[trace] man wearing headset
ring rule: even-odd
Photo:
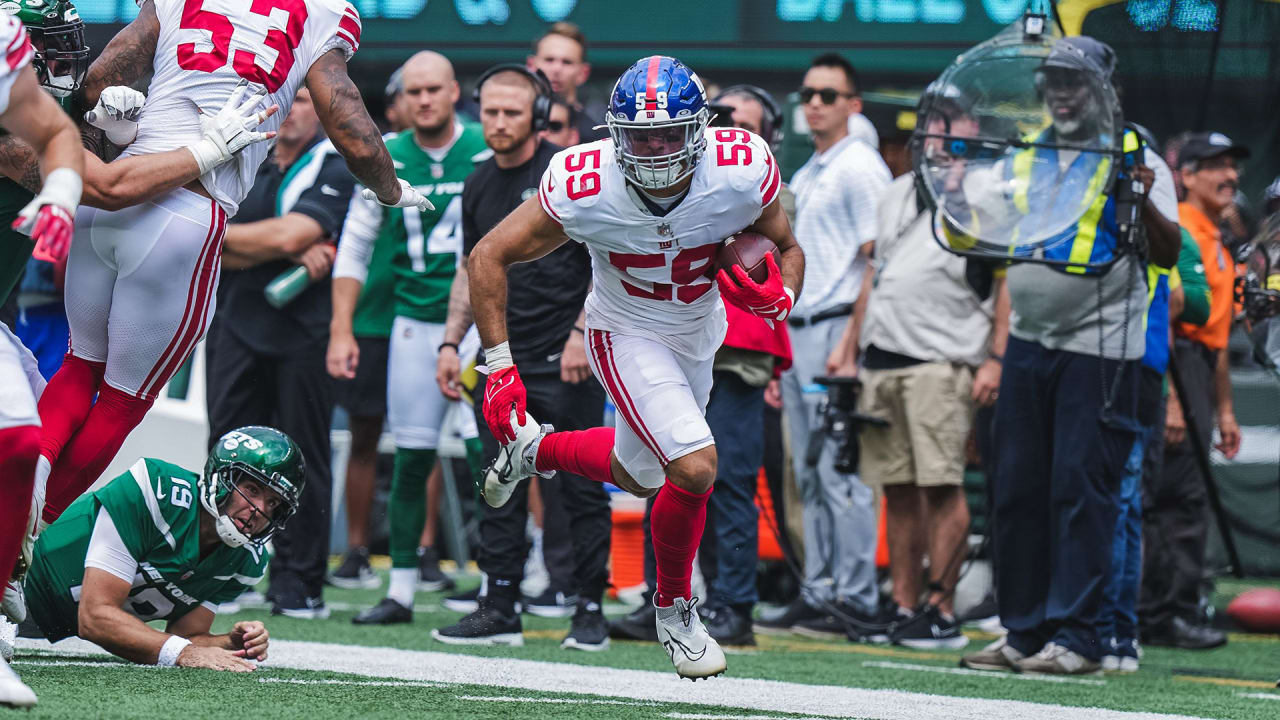
[[[588,367],[584,343],[583,305],[591,283],[591,259],[583,244],[567,243],[543,258],[508,269],[507,322],[523,331],[511,341],[511,350],[523,373],[530,412],[561,429],[578,431],[598,425],[603,415],[604,393]],[[511,211],[538,191],[538,184],[550,160],[561,148],[539,137],[549,120],[553,103],[550,84],[542,73],[515,64],[494,66],[478,80],[476,94],[485,140],[494,154],[467,179],[462,195],[463,257]],[[570,633],[561,647],[594,651],[608,647],[608,628],[599,606],[606,583],[611,524],[608,494],[600,484],[563,472],[539,481],[544,505],[544,546],[572,548],[572,559],[562,563],[548,557],[552,594],[567,605],[577,595]],[[498,509],[482,504],[480,567],[488,578],[478,597],[478,608],[458,623],[432,632],[437,640],[452,644],[523,645],[522,625],[515,608],[527,550],[525,538],[529,483],[520,483],[511,500]],[[437,375],[441,392],[452,398],[460,398],[458,346],[472,322],[465,261],[455,276],[444,340],[440,346]],[[478,422],[488,458],[497,456],[499,446],[483,422]],[[475,409],[480,410],[484,383],[476,387]],[[568,542],[558,541],[554,533],[568,534]]]
[[[397,447],[389,505],[391,572],[387,598],[353,618],[357,624],[410,623],[420,566],[434,564],[434,548],[418,546],[426,519],[427,479],[435,462],[441,426],[450,405],[433,383],[437,348],[444,339],[449,293],[462,248],[462,182],[490,155],[478,125],[461,123],[453,109],[461,93],[450,61],[438,53],[423,51],[411,57],[403,67],[404,123],[408,129],[386,142],[401,175],[432,200],[435,209],[423,211],[376,206],[352,207],[343,230],[334,269],[333,308],[327,363],[331,376],[352,380],[361,358],[352,327],[355,307],[368,273],[374,246],[389,241],[395,248],[391,258],[395,304],[387,374],[388,417]]]

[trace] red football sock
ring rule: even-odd
[[[87,418],[54,465],[48,481],[46,501],[42,517],[47,522],[53,522],[75,500],[93,484],[112,461],[132,429],[138,425],[153,404],[153,400],[143,400],[103,383],[98,399],[90,411]]]
[[[0,504],[0,582],[7,581],[18,558],[21,542],[26,532],[37,461],[40,452],[41,430],[36,426],[29,425],[6,428],[0,431],[0,497],[5,498]]]
[[[65,445],[84,423],[101,385],[105,371],[105,363],[86,360],[67,352],[61,366],[48,383],[38,403],[38,409],[42,424],[40,453],[46,457],[52,465],[56,463]]]
[[[650,518],[657,573],[656,605],[663,607],[670,606],[676,597],[687,599],[691,598],[691,579],[693,560],[705,526],[707,505],[712,489],[698,495],[678,487],[668,479],[656,496]]]
[[[535,465],[540,470],[558,470],[578,475],[599,482],[612,482],[610,457],[614,444],[615,430],[606,426],[580,431],[570,431],[550,433],[539,444]]]

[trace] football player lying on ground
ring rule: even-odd
[[[295,511],[305,482],[304,460],[296,443],[281,431],[252,425],[234,430],[219,438],[206,461],[204,475],[146,457],[96,491],[81,496],[39,536],[25,586],[28,614],[51,642],[76,635],[136,663],[248,672],[267,657],[268,633],[261,621],[237,622],[228,634],[210,634],[217,604],[231,600],[260,581],[269,562],[265,543]],[[164,633],[145,624],[155,619],[167,621]]]

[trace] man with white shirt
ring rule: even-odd
[[[806,292],[789,317],[794,365],[782,378],[784,409],[789,427],[795,475],[804,508],[805,574],[801,597],[779,617],[756,622],[758,632],[798,631],[807,634],[846,636],[848,619],[871,621],[878,605],[874,562],[876,526],[872,492],[855,475],[838,473],[834,467],[834,443],[828,442],[815,467],[805,463],[811,433],[821,428],[816,405],[825,392],[812,386],[814,377],[826,374],[828,358],[839,341],[860,289],[862,272],[877,232],[877,207],[892,175],[873,147],[848,134],[849,117],[860,108],[858,76],[851,63],[835,53],[817,56],[806,74],[799,94],[815,146],[815,154],[793,175],[790,185],[796,196],[796,238],[810,259],[805,272]]]

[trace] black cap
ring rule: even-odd
[[[1179,168],[1185,166],[1195,161],[1226,155],[1239,159],[1244,159],[1250,157],[1250,152],[1246,147],[1236,144],[1224,134],[1216,132],[1197,132],[1189,135],[1179,152],[1178,159]]]
[[[1108,45],[1088,36],[1072,36],[1061,38],[1055,42],[1043,63],[1043,67],[1057,67],[1074,70],[1091,72],[1100,75],[1105,79],[1109,80],[1116,66],[1116,56],[1114,50]]]

